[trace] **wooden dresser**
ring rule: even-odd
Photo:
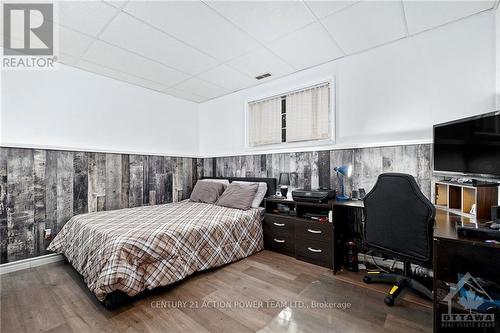
[[[265,203],[266,213],[263,221],[264,241],[266,249],[292,256],[297,259],[330,268],[334,269],[334,258],[333,254],[334,244],[334,232],[333,223],[328,221],[322,222],[314,219],[317,215],[332,216],[333,205],[332,202],[326,203],[316,203],[296,202],[291,200],[279,199],[266,199]],[[277,212],[278,205],[282,205],[289,208],[291,214]]]

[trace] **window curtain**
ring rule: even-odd
[[[254,146],[260,145],[281,143],[281,97],[264,100],[249,103],[249,125],[248,129],[249,131],[248,135],[249,145]]]
[[[330,90],[328,84],[321,86],[312,88],[292,93],[286,96],[286,117],[287,121],[286,126],[287,142],[292,142],[310,140],[325,139],[330,138],[330,131],[331,127],[330,123]]]

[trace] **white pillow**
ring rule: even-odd
[[[208,181],[212,182],[221,183],[225,185],[227,187],[230,183],[228,179],[215,179],[205,178],[200,180],[201,181]]]
[[[258,187],[253,201],[252,202],[251,206],[252,208],[256,208],[260,207],[260,205],[266,194],[267,190],[267,183],[263,182],[255,182],[237,181],[233,181],[233,183],[242,184],[258,184]]]

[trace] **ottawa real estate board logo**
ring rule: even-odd
[[[3,46],[2,69],[23,70],[54,69],[57,63],[56,50],[55,17],[54,3],[45,3],[3,2],[2,8],[3,12]]]
[[[448,306],[448,312],[441,314],[441,323],[442,327],[468,330],[474,328],[479,329],[495,327],[495,312],[500,306],[500,300],[493,299],[480,282],[482,282],[475,278],[469,273],[467,273],[459,279],[458,283],[454,286],[443,300]]]

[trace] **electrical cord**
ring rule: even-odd
[[[393,259],[393,263],[390,269],[390,271],[393,271],[396,264],[396,261],[394,257]]]
[[[378,269],[386,273],[388,273],[390,272],[380,267],[377,263],[374,256],[372,254],[371,257],[372,258],[373,262]]]
[[[369,255],[372,259],[373,263],[377,268],[377,269],[386,273],[390,273],[387,270],[379,266],[376,261],[374,256],[371,253],[374,251],[370,250],[365,255],[365,259],[364,261],[366,266],[366,256]]]

